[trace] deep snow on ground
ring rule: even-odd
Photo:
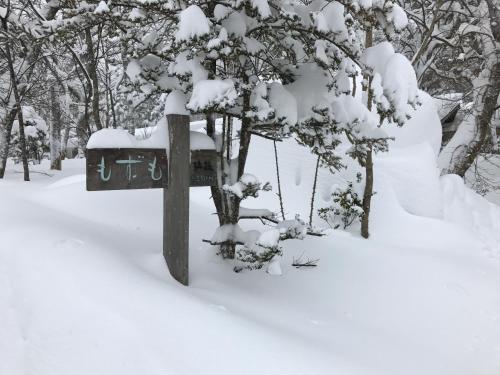
[[[36,167],[32,176],[33,182],[22,183],[21,168],[10,165],[6,179],[0,182],[0,375],[224,374],[462,375],[499,375],[500,364],[500,209],[472,193],[454,176],[439,177],[432,148],[424,142],[393,151],[392,157],[378,157],[371,240],[363,240],[355,233],[333,231],[327,236],[284,242],[283,276],[270,276],[264,270],[234,273],[230,262],[223,262],[201,238],[210,238],[217,224],[208,188],[191,188],[190,287],[178,285],[169,275],[162,256],[162,192],[157,190],[85,192],[84,160],[65,160],[62,172],[47,171],[47,163]],[[315,158],[290,140],[278,144],[286,212],[291,218],[296,212],[307,218]],[[248,170],[275,185],[273,145],[267,140],[253,139]],[[322,170],[319,177],[317,206],[325,205],[333,182],[348,177]],[[277,210],[276,189],[245,206]],[[297,269],[291,266],[293,259],[300,257],[319,260],[317,269]],[[244,229],[263,226],[258,221],[242,222]]]

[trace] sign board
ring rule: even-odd
[[[168,188],[168,161],[165,149],[116,148],[118,149],[87,149],[87,191],[135,189]],[[216,185],[216,150],[192,150],[191,157],[190,186],[194,187]]]
[[[167,156],[164,149],[116,148],[118,149],[87,149],[87,191],[134,189],[167,188],[168,178],[168,169]]]
[[[191,153],[191,165],[190,186],[194,187],[199,186],[212,186],[216,185],[217,181],[216,168],[216,154],[215,150],[192,150]]]

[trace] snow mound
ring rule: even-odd
[[[442,131],[441,124],[433,98],[423,91],[419,91],[418,96],[422,104],[417,106],[415,110],[410,111],[411,118],[401,128],[395,124],[384,123],[383,128],[390,137],[394,137],[395,141],[390,142],[390,150],[403,148],[421,143],[427,142],[431,147],[435,156],[439,154],[441,145]]]
[[[441,177],[441,182],[443,201],[443,214],[446,221],[453,223],[464,231],[469,232],[477,236],[484,244],[484,249],[488,251],[497,251],[500,256],[500,207],[488,201],[476,193],[465,185],[463,179],[459,176],[450,174]]]
[[[440,183],[439,178],[440,172],[437,167],[434,153],[428,143],[423,143],[403,148],[393,149],[389,153],[377,155],[375,162],[375,191],[378,192],[383,186],[377,186],[378,181],[383,180],[390,183],[396,195],[399,205],[409,213],[420,216],[438,218],[442,218],[442,200]]]

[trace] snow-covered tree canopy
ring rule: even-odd
[[[366,23],[378,24],[388,33],[400,30],[407,24],[406,16],[399,6],[391,1],[354,1],[345,6],[340,2],[319,0],[308,3],[260,0],[246,1],[224,1],[201,3],[164,1],[151,3],[129,2],[125,4],[101,3],[81,3],[72,8],[51,4],[50,9],[60,8],[61,17],[51,20],[43,19],[48,6],[38,11],[40,18],[26,27],[31,34],[44,38],[55,36],[67,37],[90,25],[104,25],[122,40],[129,52],[126,71],[127,77],[145,96],[160,93],[181,92],[185,97],[185,103],[175,102],[181,106],[178,111],[190,110],[193,114],[211,111],[228,113],[238,118],[250,117],[256,125],[280,124],[286,133],[294,126],[324,121],[325,116],[340,129],[352,127],[356,122],[356,131],[375,128],[380,120],[363,110],[348,97],[355,89],[353,78],[368,70],[374,73],[374,92],[379,111],[392,120],[402,123],[406,116],[406,105],[415,103],[416,85],[404,59],[400,56],[390,59],[390,70],[404,74],[403,87],[397,87],[396,79],[382,78],[384,72],[374,70],[369,61],[362,58],[364,48],[359,34]]]

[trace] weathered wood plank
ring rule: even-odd
[[[116,149],[87,149],[87,167],[86,171],[87,179],[87,190],[91,191],[106,190],[135,189],[166,188],[168,184],[168,169],[167,156],[164,149],[155,149],[120,148]]]
[[[190,159],[189,115],[167,115],[169,134],[169,179],[168,188],[164,190],[164,230],[163,253],[170,273],[176,280],[185,285],[189,284],[189,187],[191,178]]]

